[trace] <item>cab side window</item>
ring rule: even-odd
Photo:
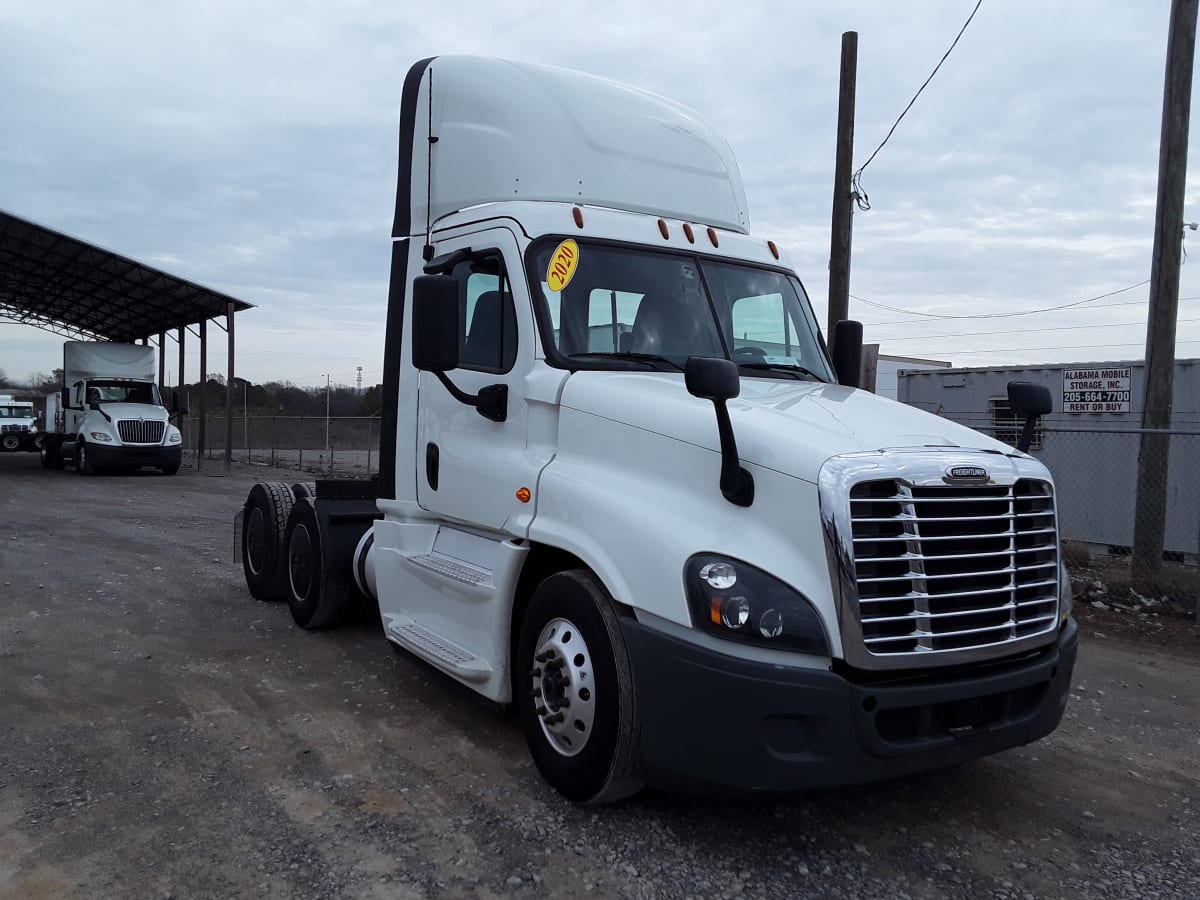
[[[514,300],[501,258],[497,255],[461,263],[455,267],[453,274],[459,283],[460,321],[463,330],[460,336],[460,368],[499,373],[510,371],[515,362],[518,338]]]

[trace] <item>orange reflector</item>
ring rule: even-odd
[[[715,597],[711,599],[710,615],[711,621],[715,624],[722,624],[721,608],[723,603],[723,598]]]
[[[531,491],[526,487],[522,487],[516,491],[515,497],[522,503],[528,503],[531,498]]]
[[[780,257],[779,249],[778,248],[774,241],[767,241],[768,247],[774,258],[778,260]]]
[[[713,227],[710,227],[706,230],[713,247],[718,247],[718,238],[717,233]]]
[[[584,223],[581,207],[574,207],[572,212],[575,223],[579,228],[583,228]]]
[[[689,243],[694,243],[694,232],[692,226],[688,223],[683,223],[683,229],[684,233]]]
[[[658,226],[661,234],[664,239],[669,239],[669,232],[667,224],[664,219],[658,219]]]

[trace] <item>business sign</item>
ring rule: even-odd
[[[1071,369],[1063,370],[1063,411],[1067,413],[1126,413],[1130,411],[1131,382],[1131,368],[1115,368]]]

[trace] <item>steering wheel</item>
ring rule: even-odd
[[[757,361],[761,361],[765,359],[767,354],[764,349],[756,346],[749,345],[733,349],[732,355],[735,359],[739,356],[750,357]]]

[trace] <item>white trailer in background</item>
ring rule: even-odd
[[[46,409],[47,437],[41,449],[43,466],[62,469],[69,464],[82,474],[153,467],[168,475],[178,472],[183,454],[180,430],[171,424],[155,380],[154,348],[135,344],[69,341],[64,344],[64,387],[58,392],[48,395]],[[172,411],[181,411],[177,391],[173,397]]]
[[[384,435],[377,481],[254,485],[240,517],[244,571],[251,593],[262,599],[286,597],[297,624],[310,629],[337,624],[356,589],[376,597],[386,638],[492,701],[516,704],[536,765],[550,784],[574,801],[596,803],[631,795],[647,782],[684,791],[773,791],[827,788],[944,767],[1035,740],[1055,728],[1063,714],[1077,642],[1049,472],[1033,457],[972,430],[856,389],[862,328],[838,326],[827,351],[801,283],[776,244],[750,234],[743,186],[730,148],[694,111],[637,89],[568,71],[489,59],[440,57],[415,64],[405,81],[401,109],[399,174],[384,357]],[[1017,387],[1013,405],[1039,412],[1046,397]]]

